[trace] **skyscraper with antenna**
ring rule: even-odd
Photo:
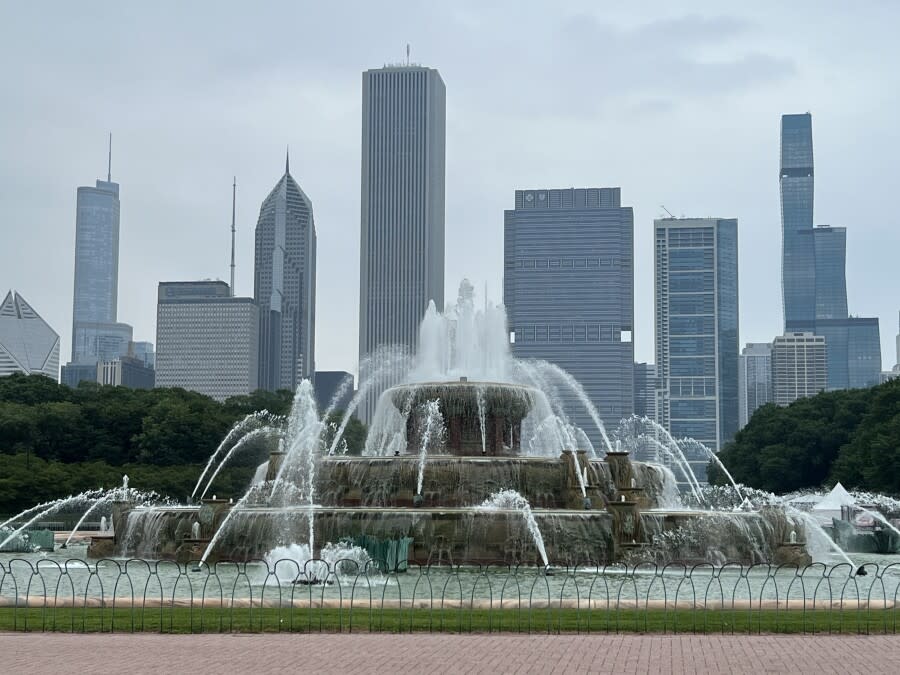
[[[235,297],[235,243],[236,223],[235,219],[236,211],[236,175],[233,180],[232,218],[231,227],[231,252],[230,275],[230,284],[231,296]]]
[[[255,233],[254,297],[259,309],[259,388],[275,391],[279,389],[295,389],[302,378],[311,378],[315,371],[316,232],[311,201],[290,174],[289,158],[286,154],[285,172],[262,203]]]
[[[107,181],[97,179],[94,187],[85,186],[77,188],[72,341],[71,362],[64,368],[63,381],[75,385],[79,380],[96,378],[96,363],[111,360],[127,354],[129,343],[132,339],[132,326],[117,321],[120,216],[119,184],[111,181],[111,157],[112,137],[110,133],[109,138]]]

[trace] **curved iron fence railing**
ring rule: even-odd
[[[14,557],[0,560],[0,630],[45,631],[149,631],[172,632],[244,631],[369,631],[666,632],[784,632],[897,633],[900,563],[885,565],[789,566],[727,564],[717,568],[708,564],[562,565],[539,568],[501,564],[407,566],[408,570],[383,572],[384,565],[360,565],[353,560],[297,562],[293,560],[205,563],[138,560],[34,560]]]

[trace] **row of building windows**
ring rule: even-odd
[[[514,261],[513,267],[517,269],[597,269],[600,267],[611,267],[621,265],[621,260],[618,258],[519,258]]]
[[[672,377],[669,381],[669,391],[672,397],[693,397],[716,396],[716,381],[714,377]]]
[[[603,325],[594,323],[564,323],[560,324],[518,324],[511,333],[511,341],[515,343],[546,342],[595,343],[631,342],[631,331],[612,324]]]

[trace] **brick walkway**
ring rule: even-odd
[[[493,673],[608,672],[623,673],[703,673],[707,672],[750,673],[900,673],[900,636],[648,636],[632,635],[554,636],[488,635],[199,635],[189,636],[133,635],[7,634],[0,634],[0,673],[78,673],[128,675],[139,673],[263,673],[276,672],[349,673],[356,672],[413,673],[484,672]]]

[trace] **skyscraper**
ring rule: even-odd
[[[848,317],[847,291],[845,270],[846,264],[846,228],[820,225],[813,230],[815,265],[815,320],[824,320],[843,319]]]
[[[642,417],[646,417],[652,420],[656,420],[657,369],[655,364],[641,363],[634,363],[634,414]]]
[[[156,354],[156,387],[179,387],[205,394],[221,401],[231,396],[244,395],[257,389],[259,312],[252,298],[232,297],[228,284],[221,281],[201,281],[197,282],[160,282],[158,289]]]
[[[656,359],[661,392],[658,420],[675,438],[692,437],[717,452],[738,430],[738,260],[737,219],[683,219],[667,218],[655,221],[655,253]],[[705,477],[705,464],[709,460],[698,457],[692,464],[698,478]]]
[[[775,337],[772,346],[772,377],[774,402],[782,407],[800,398],[812,396],[826,389],[827,383],[827,364],[825,338],[806,332],[794,332]]]
[[[739,358],[739,369],[738,373],[739,389],[739,428],[743,428],[748,422],[756,409],[765,404],[773,401],[772,371],[771,360],[772,345],[768,343],[747,343]]]
[[[634,411],[633,292],[633,209],[621,206],[620,188],[515,190],[515,208],[504,212],[504,302],[513,339],[512,350],[516,357],[548,360],[569,372],[584,388],[601,417],[612,425]],[[601,448],[598,429],[575,399],[563,403],[572,422],[586,431],[597,448]]]
[[[896,337],[896,353],[895,357],[896,359],[895,366],[895,370],[900,370],[900,327],[898,327],[898,333]],[[898,313],[898,324],[900,324],[900,313]]]
[[[58,335],[34,310],[21,295],[10,290],[0,306],[0,377],[19,372],[27,375],[34,374],[43,374],[56,380],[59,373],[59,356],[60,340]]]
[[[288,157],[286,158],[285,173],[262,203],[255,234],[255,273],[254,296],[259,309],[258,378],[259,388],[270,390],[295,389],[302,378],[311,378],[315,370],[316,235],[312,203],[290,174]]]
[[[815,250],[812,237],[813,220],[814,177],[811,114],[782,115],[780,177],[783,241],[782,260],[783,309],[786,331],[801,330],[812,330],[814,325],[816,301]]]
[[[73,386],[81,379],[96,380],[95,368],[99,361],[112,360],[127,353],[128,345],[133,338],[131,325],[117,322],[117,304],[120,216],[119,184],[111,181],[111,151],[107,181],[97,180],[95,187],[78,187],[77,195],[72,342],[71,361],[63,370],[63,381]]]
[[[811,114],[782,115],[781,162],[780,176],[783,237],[782,267],[785,332],[810,332],[825,338],[828,365],[827,372],[829,390],[871,386],[880,382],[881,361],[878,319],[850,317],[848,313],[846,274],[846,229],[842,227],[813,226],[813,162]]]
[[[444,294],[445,86],[437,70],[418,66],[402,65],[369,70],[362,75],[362,131],[359,350],[361,382],[366,378],[364,359],[382,345],[399,345],[416,350],[419,324],[429,303],[433,301],[439,310],[443,308]],[[378,393],[373,391],[360,415],[368,422]]]

